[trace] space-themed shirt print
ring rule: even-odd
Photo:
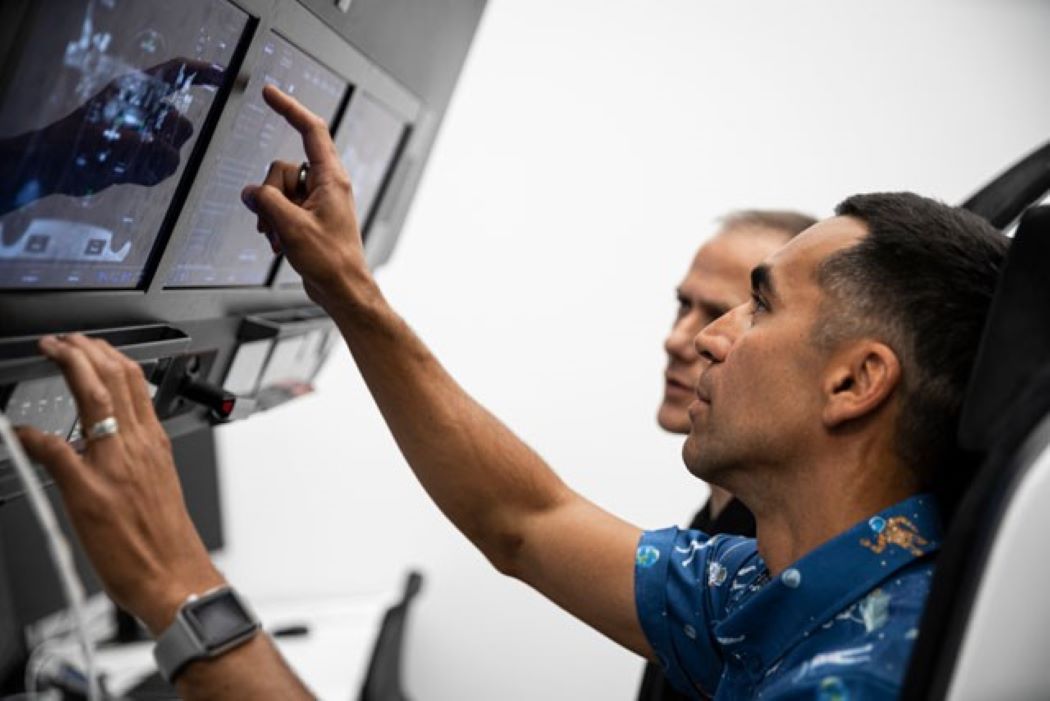
[[[934,556],[941,541],[939,516],[933,496],[917,494],[860,523],[804,556],[773,579],[758,552],[755,539],[671,528],[643,533],[638,546],[635,567],[635,592],[638,615],[649,642],[669,681],[683,692],[712,696],[718,701],[736,699],[844,701],[848,699],[897,699],[933,574]]]

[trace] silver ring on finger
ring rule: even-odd
[[[87,435],[87,440],[96,440],[112,436],[118,433],[119,427],[116,417],[109,416],[93,424],[88,430]]]
[[[309,162],[305,161],[299,166],[296,182],[296,193],[298,197],[305,198],[309,194],[307,186],[307,181],[309,173],[311,167]]]

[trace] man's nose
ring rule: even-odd
[[[696,335],[693,341],[694,349],[702,358],[712,363],[724,361],[728,354],[739,333],[740,315],[746,311],[747,305],[746,303],[735,308],[703,327]]]
[[[665,340],[665,350],[668,355],[683,361],[692,362],[696,357],[696,352],[693,343],[697,330],[701,325],[696,318],[695,311],[677,318],[669,334]]]

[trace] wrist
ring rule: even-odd
[[[35,161],[41,165],[37,168],[36,179],[39,190],[37,199],[54,194],[68,194],[60,192],[59,188],[63,166],[67,164],[72,158],[72,153],[64,144],[64,139],[61,133],[54,133],[53,125],[38,134],[26,134],[24,149],[32,150]]]
[[[322,285],[314,285],[311,297],[326,310],[333,319],[338,321],[340,316],[357,317],[371,309],[375,308],[382,299],[382,295],[372,275],[366,270],[348,268],[340,273],[333,279]]]
[[[0,163],[17,163],[27,152],[32,151],[37,168],[32,179],[36,183],[31,187],[34,191],[33,199],[38,199],[53,193],[54,187],[53,169],[50,165],[54,148],[46,138],[37,137],[34,142],[34,132],[27,133],[0,140]],[[24,177],[18,178],[18,168],[10,167],[0,172],[0,215],[26,204],[31,200],[19,200],[26,195],[28,179]]]
[[[227,584],[226,580],[209,562],[209,567],[188,578],[182,578],[168,582],[138,608],[137,615],[155,639],[159,636],[173,623],[180,608],[191,596],[198,595]]]
[[[164,678],[173,683],[192,663],[202,660],[216,659],[249,642],[256,637],[260,627],[259,620],[241,597],[230,586],[221,586],[192,597],[181,606],[173,623],[157,639],[153,652],[159,670]]]

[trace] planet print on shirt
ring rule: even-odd
[[[649,545],[642,545],[637,549],[636,556],[636,565],[645,568],[650,567],[656,563],[660,557],[660,553],[658,549]]]

